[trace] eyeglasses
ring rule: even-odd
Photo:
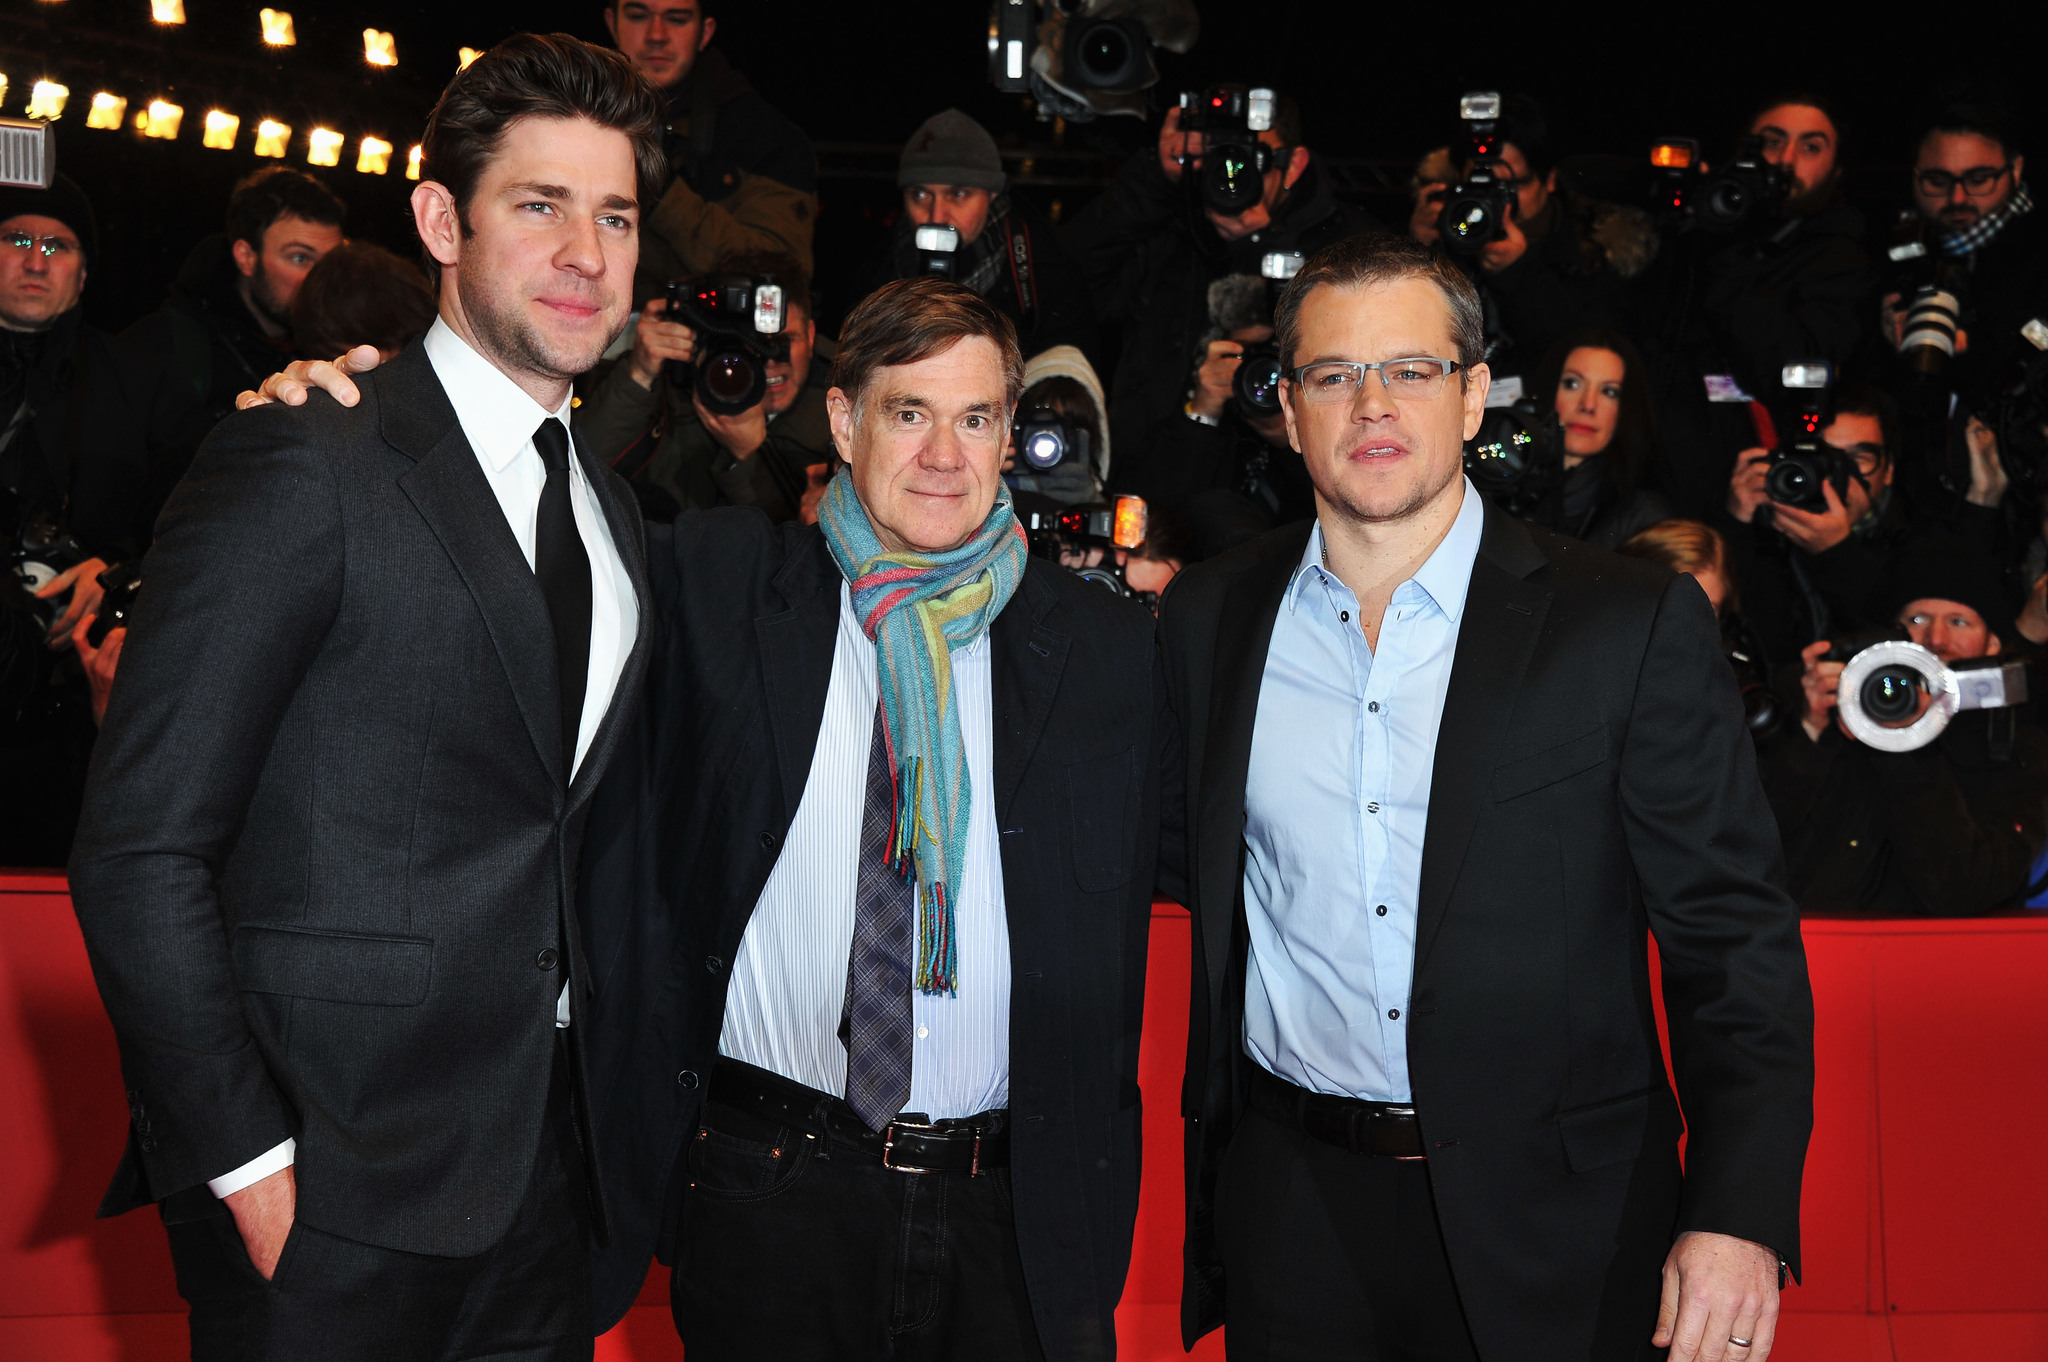
[[[1308,403],[1350,403],[1361,392],[1367,371],[1376,371],[1387,393],[1401,400],[1425,400],[1440,395],[1448,376],[1464,367],[1458,362],[1440,358],[1414,357],[1369,363],[1346,361],[1325,361],[1297,367],[1291,377]]]
[[[2012,168],[2009,163],[1998,167],[1982,166],[1972,168],[1958,175],[1939,169],[1927,169],[1916,172],[1916,183],[1921,192],[1932,197],[1948,197],[1959,183],[1971,197],[1987,196]]]
[[[74,254],[79,251],[78,244],[68,239],[56,236],[34,237],[24,232],[17,231],[0,234],[0,242],[24,252],[28,252],[39,248],[45,259]]]

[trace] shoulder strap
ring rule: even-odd
[[[1020,310],[1028,324],[1036,322],[1038,307],[1029,228],[1015,208],[1005,216],[1004,225],[1007,238],[1009,264]]]

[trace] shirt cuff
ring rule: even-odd
[[[296,1141],[290,1137],[280,1144],[224,1176],[209,1180],[207,1185],[212,1194],[220,1199],[241,1190],[270,1175],[295,1163]]]

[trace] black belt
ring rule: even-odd
[[[871,1131],[843,1100],[754,1066],[721,1057],[715,1067],[706,1101],[777,1126],[801,1130],[873,1159],[885,1167],[904,1173],[958,1173],[975,1177],[1008,1164],[1010,1148],[1007,1112],[1000,1109],[957,1120],[930,1122],[919,1113],[905,1113],[879,1132]]]
[[[1413,1107],[1314,1093],[1271,1074],[1256,1062],[1248,1058],[1250,1107],[1273,1120],[1298,1128],[1316,1139],[1354,1153],[1410,1160],[1426,1158],[1422,1133]]]

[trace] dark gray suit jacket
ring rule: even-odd
[[[1797,1268],[1800,1182],[1812,1114],[1812,1007],[1796,908],[1783,890],[1779,841],[1710,608],[1691,579],[1528,526],[1488,507],[1438,731],[1421,872],[1407,1053],[1438,1217],[1466,1316],[1482,1356],[1519,1359],[1622,1359],[1648,1355],[1665,1254],[1679,1231],[1716,1231],[1767,1244]],[[1217,1175],[1244,1105],[1244,799],[1259,694],[1277,612],[1309,533],[1307,524],[1280,529],[1183,574],[1166,600],[1160,629],[1173,701],[1188,733],[1192,1009],[1186,1082],[1188,1208],[1182,1330],[1187,1343],[1223,1321],[1227,1288],[1212,1215]],[[1651,1000],[1661,982],[1680,1100],[1667,1082]],[[1681,1104],[1689,1131],[1683,1179],[1677,1154]],[[1662,981],[1647,969],[1650,933],[1661,951]]]
[[[129,1153],[101,1211],[110,1215],[216,1178],[295,1135],[299,1219],[340,1236],[421,1254],[474,1255],[501,1237],[523,1195],[542,1132],[564,964],[588,981],[580,951],[556,960],[565,920],[575,942],[574,869],[588,799],[616,747],[644,668],[647,603],[642,525],[627,487],[579,449],[638,597],[641,630],[613,701],[572,786],[565,781],[550,620],[540,590],[422,346],[359,381],[364,399],[350,410],[315,392],[304,408],[273,406],[230,416],[210,435],[163,515],[95,760],[72,868],[73,896],[102,995],[118,1036],[132,1119]]]

